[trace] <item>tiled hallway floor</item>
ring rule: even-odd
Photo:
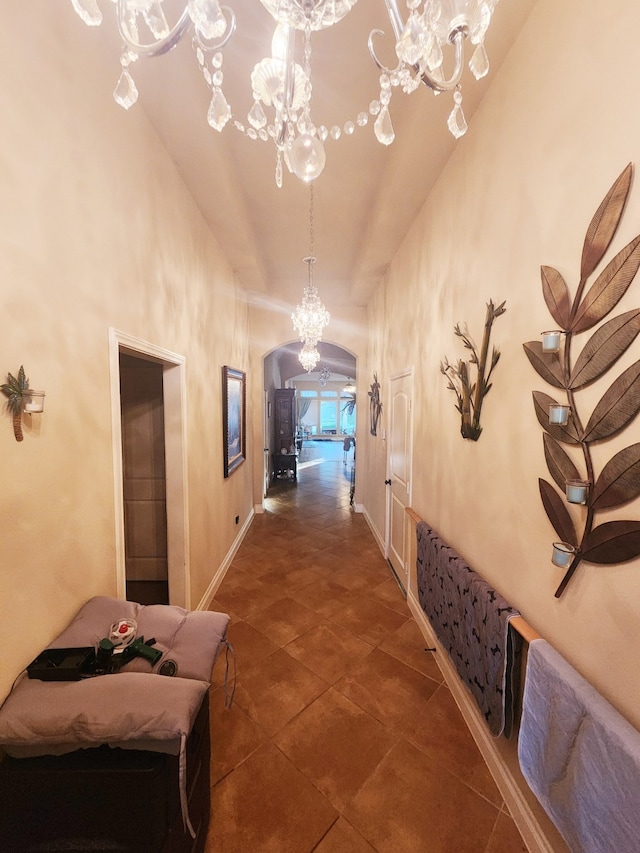
[[[212,696],[212,810],[206,853],[472,853],[517,853],[526,849],[475,744],[408,609],[407,604],[362,515],[356,514],[349,505],[349,482],[353,453],[345,467],[341,443],[313,443],[304,448],[297,482],[280,480],[270,488],[266,512],[256,517],[210,607],[230,614],[229,639],[236,651],[237,681],[233,707],[224,709],[224,655],[216,663]]]

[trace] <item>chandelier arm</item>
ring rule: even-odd
[[[389,75],[399,72],[402,66],[402,62],[399,62],[395,69],[391,70],[381,62],[378,58],[373,45],[373,39],[375,35],[384,36],[384,31],[377,29],[371,30],[368,40],[368,47],[370,55],[380,71]]]
[[[453,90],[459,84],[462,74],[464,62],[464,42],[468,34],[468,29],[465,25],[451,32],[449,40],[455,49],[455,60],[453,72],[449,80],[438,80],[426,69],[421,69],[416,65],[412,65],[413,71],[418,74],[423,83],[435,91],[440,92]],[[396,41],[397,42],[401,39],[405,26],[403,19],[398,7],[397,0],[384,0],[387,11]],[[370,34],[368,43],[370,55],[380,70],[391,73],[378,59],[373,48],[373,36],[377,34],[385,34],[379,30],[373,30]],[[399,71],[402,65],[401,61],[395,71]]]
[[[169,51],[178,44],[191,25],[191,19],[189,15],[188,6],[186,6],[178,21],[166,36],[148,45],[140,44],[132,39],[127,29],[126,20],[128,12],[126,0],[117,0],[117,22],[120,35],[125,44],[138,55],[145,56],[159,56]]]
[[[415,71],[420,73],[420,77],[423,83],[435,91],[439,92],[450,91],[456,88],[460,81],[462,75],[464,64],[464,45],[468,32],[465,28],[459,28],[449,38],[455,49],[455,62],[453,72],[449,80],[438,80],[431,75],[427,69],[423,69],[421,72],[417,66],[413,66]]]
[[[120,35],[124,43],[139,56],[152,57],[163,55],[173,49],[188,31],[192,24],[188,6],[186,6],[179,19],[166,36],[160,38],[149,44],[143,44],[132,39],[127,29],[126,22],[128,11],[125,0],[117,0],[117,24]],[[196,38],[200,46],[207,51],[223,49],[235,32],[236,26],[236,15],[229,6],[221,6],[221,11],[228,15],[227,24],[227,29],[223,38],[218,42],[210,43],[201,36],[196,29]]]
[[[283,91],[283,101],[282,112],[283,118],[277,140],[278,147],[285,147],[290,117],[290,110],[293,103],[295,91],[295,28],[291,26],[289,30],[286,49]]]

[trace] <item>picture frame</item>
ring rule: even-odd
[[[226,478],[246,460],[246,372],[223,365],[222,372],[223,447],[224,477]]]

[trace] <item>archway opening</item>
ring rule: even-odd
[[[300,342],[289,343],[275,349],[264,357],[265,416],[264,447],[264,498],[268,497],[269,489],[284,479],[297,482],[298,470],[303,471],[308,465],[338,459],[342,462],[351,487],[355,487],[355,440],[357,416],[356,392],[357,360],[353,353],[335,344],[321,340],[317,346],[321,358],[313,371],[307,372],[303,369],[298,358]],[[285,390],[294,393],[286,395]]]

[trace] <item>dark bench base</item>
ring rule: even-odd
[[[19,759],[5,758],[0,764],[0,849],[5,853],[48,853],[52,851],[122,851],[126,853],[203,853],[208,827],[210,803],[209,776],[210,751],[209,728],[209,701],[206,695],[187,744],[187,791],[190,819],[197,836],[195,840],[184,830],[180,805],[178,757],[154,752],[114,749],[107,746],[73,752],[66,755]]]

